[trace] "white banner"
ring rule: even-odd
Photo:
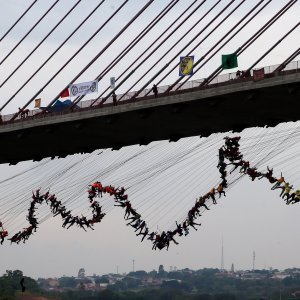
[[[115,77],[111,77],[110,80],[110,88],[113,89],[115,88]]]
[[[84,95],[96,92],[98,92],[98,81],[92,81],[88,82],[80,83],[76,84],[72,84],[69,86],[70,92],[70,96],[73,97]]]

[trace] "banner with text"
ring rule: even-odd
[[[69,88],[70,90],[70,95],[71,97],[75,97],[84,95],[96,92],[98,92],[98,81],[89,81],[91,82],[87,82],[75,84],[71,84]]]

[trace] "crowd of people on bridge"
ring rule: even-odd
[[[217,167],[220,173],[220,182],[203,195],[196,199],[194,206],[189,210],[185,219],[180,223],[176,221],[176,225],[175,229],[161,232],[155,231],[151,232],[149,227],[146,222],[138,212],[133,207],[129,200],[124,187],[103,186],[101,182],[97,181],[88,186],[88,197],[92,211],[92,217],[88,219],[86,216],[73,216],[71,212],[57,198],[55,194],[50,195],[49,191],[43,194],[40,193],[40,189],[33,192],[27,218],[29,226],[20,231],[8,239],[13,243],[25,243],[28,239],[37,229],[39,224],[35,214],[37,204],[47,203],[50,207],[53,216],[60,215],[63,221],[62,227],[70,228],[75,225],[85,230],[90,229],[94,230],[93,225],[100,222],[106,214],[102,212],[102,207],[96,199],[101,197],[105,194],[113,197],[114,205],[124,209],[124,218],[127,222],[127,226],[131,226],[135,231],[137,236],[142,236],[141,243],[146,239],[152,242],[154,250],[166,248],[168,250],[171,242],[178,244],[175,238],[178,236],[188,235],[191,228],[197,231],[197,226],[201,226],[201,223],[197,223],[196,219],[200,217],[202,208],[205,210],[210,210],[208,205],[211,199],[212,204],[218,204],[216,199],[226,195],[225,191],[228,186],[227,175],[228,177],[228,167],[234,166],[230,174],[239,168],[239,173],[247,175],[252,181],[266,178],[272,185],[271,190],[281,189],[280,195],[286,202],[286,204],[294,204],[300,201],[300,190],[293,190],[293,186],[286,181],[282,174],[277,178],[273,176],[273,170],[268,167],[265,173],[257,171],[256,167],[251,167],[249,161],[244,160],[239,148],[240,137],[225,137],[225,142],[218,152],[219,161]],[[0,221],[0,234],[1,244],[3,244],[4,239],[8,237],[8,232],[3,228],[3,224]]]

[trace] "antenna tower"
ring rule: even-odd
[[[224,256],[223,241],[223,236],[222,238],[222,244],[221,259],[221,271],[224,272]]]

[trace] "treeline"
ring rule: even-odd
[[[26,288],[26,293],[37,296],[42,296],[50,300],[240,300],[279,299],[284,300],[300,298],[292,297],[292,293],[300,290],[300,276],[295,272],[293,276],[288,277],[282,280],[278,280],[271,278],[272,274],[268,271],[256,271],[256,273],[264,274],[264,278],[258,279],[244,279],[236,275],[232,275],[221,274],[218,269],[204,269],[196,271],[192,271],[187,269],[175,272],[165,272],[162,267],[159,272],[153,271],[149,273],[142,271],[132,272],[114,284],[109,284],[106,290],[102,291],[95,291],[85,290],[84,284],[78,286],[73,277],[63,277],[58,280],[60,288],[66,287],[64,291],[46,291],[42,289],[42,285],[38,285],[36,281],[28,277],[24,277],[22,271],[17,270],[13,271],[8,270],[0,279],[0,300],[8,300],[19,299],[21,292],[20,282],[23,277]],[[151,288],[144,285],[146,278],[156,278],[161,278],[161,285]],[[108,283],[108,279],[105,275],[97,278],[96,283]]]
[[[105,290],[101,292],[83,291],[70,291],[62,293],[49,293],[49,297],[62,300],[237,300],[234,294],[226,293],[218,293],[213,295],[207,294],[187,294],[182,291],[174,289],[167,289],[164,288],[160,289],[149,289],[138,291],[133,291],[115,292],[109,289]]]
[[[24,279],[24,284],[28,290],[29,290],[33,293],[37,293],[40,291],[36,281],[33,279],[29,277],[23,276],[23,272],[19,270],[7,270],[5,274],[1,277],[0,278],[0,300],[11,300],[16,299],[16,298],[21,292],[21,286],[20,282],[23,277]]]

